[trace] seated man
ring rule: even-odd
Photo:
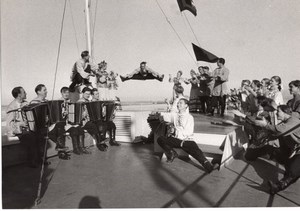
[[[160,81],[161,82],[162,82],[164,77],[163,73],[161,76],[159,73],[155,72],[147,66],[146,67],[146,62],[141,62],[140,65],[140,67],[132,72],[132,73],[125,75],[127,76],[121,76],[120,74],[120,77],[122,81],[123,82],[127,80],[146,80],[155,79]]]
[[[253,161],[257,158],[264,155],[269,155],[270,159],[274,159],[280,163],[284,165],[286,170],[282,179],[274,184],[272,181],[269,181],[270,189],[270,194],[275,194],[280,191],[286,188],[291,184],[297,181],[300,176],[300,120],[296,117],[292,116],[292,112],[291,108],[285,105],[279,105],[277,108],[277,119],[283,121],[277,125],[268,124],[265,119],[261,120],[257,120],[253,123],[256,125],[264,128],[272,132],[273,137],[272,140],[276,139],[278,138],[280,146],[279,148],[269,145],[265,145],[259,148],[248,148],[245,154],[245,158],[250,161]]]
[[[65,117],[65,122],[63,123],[65,130],[65,131],[69,133],[72,140],[73,149],[73,153],[78,155],[85,154],[91,154],[91,152],[87,150],[86,149],[84,143],[84,131],[79,125],[71,124],[70,124],[68,120],[69,118],[69,104],[67,103],[71,103],[71,100],[69,98],[70,93],[69,92],[69,88],[67,87],[62,87],[61,89],[61,93],[62,97],[63,98],[59,99],[64,101],[63,108],[62,112]]]
[[[92,98],[91,101],[92,102],[101,100],[98,98],[100,98],[98,89],[97,88],[93,88],[91,91]]]
[[[110,138],[109,142],[111,146],[120,146],[120,145],[115,139],[116,130],[116,126],[113,121],[114,115],[113,115],[112,119],[111,119],[107,121],[103,121],[99,120],[94,123],[98,126],[99,132],[105,134],[102,136],[105,136],[107,131],[109,134],[109,138]],[[99,101],[99,94],[98,89],[95,88],[91,90],[92,98],[91,102]],[[103,137],[104,139],[106,138],[104,137]]]
[[[30,167],[34,168],[38,167],[38,164],[42,156],[40,150],[39,152],[38,138],[33,132],[29,131],[28,127],[28,123],[22,118],[22,114],[20,109],[24,106],[28,104],[26,100],[26,94],[25,90],[21,87],[16,87],[12,90],[12,94],[15,99],[8,105],[7,110],[6,123],[7,121],[7,135],[10,137],[17,136],[22,144],[27,148],[29,163]]]
[[[94,122],[90,121],[90,119],[86,105],[84,105],[83,113],[82,114],[83,118],[82,125],[82,129],[86,130],[96,141],[97,143],[96,145],[99,150],[102,151],[107,151],[108,146],[104,143],[106,136],[106,131],[103,131],[101,127],[97,125]],[[84,87],[82,91],[82,98],[80,98],[77,102],[85,103],[90,102],[89,100],[91,93],[91,89],[87,87]]]
[[[89,77],[92,76],[94,76],[94,74],[97,69],[96,65],[91,65],[89,62],[89,60],[90,56],[88,51],[83,51],[81,54],[81,59],[77,60],[73,66],[72,71],[71,80],[72,82],[70,86],[69,85],[70,92],[74,92],[75,90],[75,86],[83,84],[83,85],[90,86],[91,84],[89,81]]]
[[[169,131],[167,136],[160,136],[157,141],[158,143],[166,153],[167,159],[168,162],[172,162],[178,155],[172,148],[180,148],[182,149],[196,159],[205,169],[209,173],[214,169],[213,165],[208,161],[201,150],[196,143],[192,140],[194,128],[194,119],[192,115],[188,111],[188,99],[181,98],[177,104],[179,112],[177,113],[169,113],[171,116],[171,122],[175,125]]]
[[[58,151],[58,155],[60,159],[66,159],[64,160],[70,159],[68,152],[67,154],[67,149],[68,149],[65,145],[65,138],[64,136],[65,132],[64,125],[60,124],[53,124],[48,127],[46,127],[42,130],[37,131],[37,134],[41,137],[39,138],[44,139],[44,137],[48,135],[49,138],[55,143],[56,143],[56,150]],[[37,104],[47,102],[48,100],[46,99],[47,95],[47,90],[44,84],[40,84],[36,86],[35,91],[37,95],[37,97],[33,99],[30,103],[31,104]]]

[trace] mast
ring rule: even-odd
[[[90,18],[90,0],[85,0],[85,9],[86,25],[86,45],[88,52],[89,50],[90,58],[90,62],[95,62],[93,61],[94,59],[93,50],[91,42],[91,32],[90,27],[91,29]],[[95,87],[96,87],[96,78],[93,80],[89,80],[92,82],[92,86]]]
[[[86,39],[87,49],[89,52],[92,59],[93,54],[92,56],[91,36],[90,29],[90,0],[85,0],[85,6],[86,28]]]

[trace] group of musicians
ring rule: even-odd
[[[59,106],[55,107],[52,102],[47,100],[47,88],[42,83],[36,86],[35,91],[38,96],[28,103],[26,100],[26,91],[21,87],[15,87],[12,91],[12,95],[15,99],[8,105],[7,112],[7,132],[8,136],[17,136],[22,144],[28,149],[29,167],[38,167],[38,165],[44,161],[44,164],[50,164],[44,160],[47,147],[47,137],[56,143],[56,148],[60,159],[70,159],[70,155],[66,146],[65,141],[66,134],[70,136],[72,140],[73,149],[73,153],[78,155],[85,154],[90,154],[91,152],[87,150],[84,143],[85,131],[91,135],[96,142],[97,148],[101,151],[107,151],[108,147],[105,142],[106,138],[106,133],[109,132],[109,142],[111,146],[117,146],[121,145],[115,140],[115,135],[116,127],[112,120],[112,117],[106,118],[106,120],[102,119],[91,120],[90,113],[88,112],[87,103],[91,101],[89,99],[92,94],[92,101],[97,103],[99,94],[97,89],[92,90],[87,87],[83,88],[82,93],[82,98],[75,104],[80,104],[82,107],[82,112],[79,113],[80,117],[80,122],[73,123],[69,121],[69,104],[72,103],[69,97],[69,87],[61,87],[61,97]],[[44,125],[35,125],[36,129],[30,128],[29,122],[23,109],[31,105],[34,106],[46,107],[48,111],[39,109],[39,111],[35,114],[44,120]],[[62,116],[63,121],[52,122],[48,119],[51,118],[51,112]],[[38,121],[34,124],[43,124],[42,121]]]

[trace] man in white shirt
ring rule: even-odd
[[[75,86],[83,84],[83,85],[90,86],[91,84],[89,81],[89,77],[92,76],[94,76],[94,74],[97,69],[97,65],[94,65],[90,64],[89,60],[90,56],[88,51],[83,51],[81,54],[81,59],[77,60],[73,66],[72,71],[71,80],[72,82],[70,86],[69,87],[70,92],[74,92],[75,90]]]
[[[10,137],[16,136],[20,139],[21,144],[25,146],[27,150],[29,156],[28,157],[29,167],[35,168],[38,167],[39,160],[41,156],[41,152],[39,151],[39,147],[38,143],[39,143],[38,137],[34,133],[29,130],[27,121],[22,118],[21,108],[27,105],[29,103],[26,101],[26,94],[25,90],[21,87],[16,87],[12,90],[12,94],[15,99],[8,105],[7,110],[6,120],[7,134]]]
[[[213,165],[208,161],[201,150],[198,146],[193,140],[194,124],[194,119],[192,115],[188,111],[188,99],[181,98],[177,104],[179,112],[177,113],[168,113],[171,117],[171,122],[175,125],[169,129],[167,136],[160,136],[157,141],[157,142],[162,148],[166,153],[167,159],[168,162],[172,162],[178,155],[172,148],[180,148],[182,149],[196,159],[205,169],[209,173],[214,169]]]

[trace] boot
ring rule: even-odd
[[[65,160],[69,160],[70,158],[70,154],[68,152],[64,151],[59,151],[58,153],[58,157],[61,159]]]
[[[271,182],[273,181],[268,181],[268,183],[270,187],[270,194],[273,195],[286,188],[292,183],[293,179],[294,178],[289,177],[285,177],[287,178],[284,178],[276,183]]]
[[[75,137],[72,137],[73,153],[77,155],[81,155],[82,153],[80,150],[79,145],[79,141],[78,136],[73,136]]]
[[[80,151],[84,154],[91,154],[91,152],[87,150],[86,149],[84,145],[84,136],[79,136],[79,147]]]
[[[168,152],[165,152],[167,158],[167,162],[172,163],[174,159],[178,157],[178,155],[176,151],[172,149]]]
[[[93,135],[93,137],[96,141],[97,143],[96,144],[97,148],[101,151],[107,151],[108,146],[103,142],[102,142],[100,137],[97,133],[97,135]]]
[[[115,130],[113,130],[110,134],[110,141],[109,142],[111,146],[120,146],[120,145],[115,139]]]
[[[60,136],[57,138],[57,142],[55,150],[56,149],[58,151],[67,151],[69,148],[65,146],[65,138],[64,136]]]
[[[192,141],[185,141],[183,144],[182,149],[192,156],[193,157],[203,166],[207,173],[211,173],[214,169],[214,167],[206,158],[201,150],[202,149],[199,149],[196,143]]]
[[[124,77],[120,75],[120,78],[122,82],[127,81],[129,79],[126,77]]]

